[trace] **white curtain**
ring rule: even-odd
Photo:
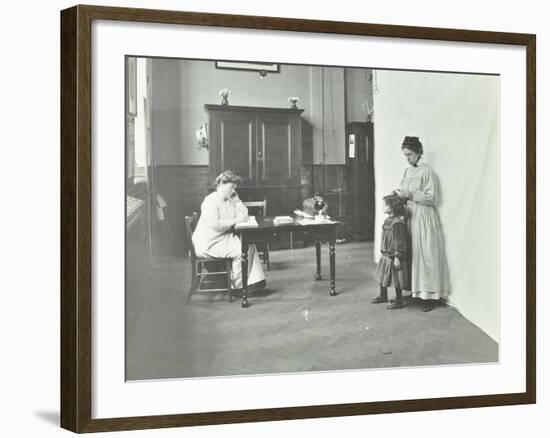
[[[407,135],[420,137],[425,151],[422,160],[430,165],[439,177],[442,199],[438,207],[445,235],[452,290],[449,300],[463,315],[482,329],[495,340],[499,339],[499,92],[499,76],[394,71],[377,71],[374,77],[376,210],[375,259],[378,260],[380,231],[383,218],[380,198],[397,187],[407,165],[401,151],[402,138]]]

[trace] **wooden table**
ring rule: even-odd
[[[328,241],[329,245],[330,275],[330,280],[329,295],[332,296],[338,295],[335,289],[335,254],[336,228],[339,222],[316,223],[300,224],[296,217],[293,223],[277,225],[273,223],[273,217],[255,217],[259,226],[240,227],[235,230],[236,234],[240,237],[241,241],[242,261],[242,282],[243,286],[241,307],[245,308],[250,305],[247,299],[248,263],[248,246],[258,241],[270,241],[277,235],[281,233],[289,233],[295,231],[307,232],[315,241],[316,253],[316,271],[315,280],[321,280],[321,241]]]

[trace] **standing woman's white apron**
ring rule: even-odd
[[[411,242],[411,286],[412,296],[424,299],[445,299],[450,291],[450,284],[443,232],[438,212],[435,205],[439,198],[439,186],[437,178],[431,167],[424,163],[417,166],[412,166],[406,169],[399,189],[410,191],[413,197],[407,202],[408,226]]]
[[[228,257],[233,259],[231,276],[233,288],[237,289],[242,287],[241,242],[238,236],[233,234],[232,227],[222,224],[219,220],[236,218],[238,211],[248,213],[247,207],[238,199],[226,199],[216,191],[215,191],[205,197],[201,206],[201,215],[192,237],[197,257]],[[247,286],[265,280],[263,269],[255,247],[252,243],[248,249],[248,277]]]

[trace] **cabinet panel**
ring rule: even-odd
[[[259,185],[279,185],[294,184],[299,183],[300,157],[299,130],[300,126],[297,119],[277,116],[262,116],[258,118],[258,140],[259,144],[258,157],[258,163]]]
[[[228,114],[224,114],[217,117],[217,139],[218,159],[216,165],[216,174],[228,169],[233,170],[242,177],[245,185],[256,185],[256,135],[255,118],[246,115]]]
[[[302,208],[302,204],[301,187],[290,187],[266,187],[261,189],[253,187],[239,187],[238,189],[239,197],[244,201],[256,201],[265,199],[267,203],[267,216],[286,215],[290,215],[295,208]]]

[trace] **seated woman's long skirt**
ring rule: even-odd
[[[242,288],[242,264],[241,242],[239,237],[228,232],[222,239],[211,246],[206,250],[200,253],[197,252],[197,256],[202,257],[207,256],[211,257],[228,258],[232,258],[232,271],[231,276],[233,289],[238,289]],[[265,275],[254,243],[248,246],[248,272],[247,285],[251,285],[259,282],[265,279]]]

